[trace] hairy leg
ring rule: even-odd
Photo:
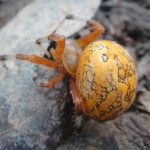
[[[75,106],[77,114],[78,115],[82,114],[81,104],[83,103],[83,99],[78,90],[76,86],[76,82],[75,78],[71,78],[70,81],[70,88],[73,100],[73,102]]]
[[[41,83],[40,86],[46,88],[50,89],[54,87],[57,83],[61,81],[67,74],[66,72],[62,72],[60,73],[47,84]]]
[[[70,88],[73,100],[73,102],[75,106],[76,111],[76,115],[75,119],[76,125],[78,128],[81,126],[82,120],[82,116],[80,115],[84,114],[82,112],[81,106],[83,102],[84,101],[82,96],[80,94],[76,86],[76,82],[75,78],[71,78],[70,83]]]
[[[93,41],[95,41],[104,31],[105,30],[103,26],[97,22],[95,21],[88,21],[87,23],[90,27],[91,25],[91,33],[90,33],[87,35],[78,40],[77,43],[79,45],[82,47],[84,47],[89,44]]]
[[[63,70],[64,69],[62,64],[56,63],[52,61],[45,58],[33,55],[21,54],[16,54],[16,59],[23,60],[38,64],[51,68],[56,69]]]
[[[53,52],[49,52],[52,53],[53,56],[55,61],[58,62],[61,60],[61,57],[63,53],[65,46],[65,37],[61,35],[57,34],[50,34],[49,36],[42,38],[36,40],[36,44],[41,45],[42,42],[46,42],[55,41],[57,44],[55,49]]]

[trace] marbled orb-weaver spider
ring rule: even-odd
[[[47,84],[40,84],[41,87],[50,89],[53,87],[67,75],[71,76],[70,77],[70,88],[73,100],[76,110],[77,117],[76,122],[79,126],[81,122],[81,115],[84,114],[89,117],[97,120],[102,121],[112,119],[123,113],[124,111],[128,109],[133,102],[135,97],[137,84],[137,75],[133,59],[125,49],[115,42],[104,40],[95,41],[104,31],[104,27],[96,21],[88,21],[87,23],[91,28],[91,32],[77,40],[68,39],[66,40],[64,36],[57,34],[51,34],[45,38],[41,38],[36,41],[37,44],[40,44],[44,41],[55,41],[57,44],[55,49],[52,54],[54,59],[54,61],[41,57],[33,55],[21,54],[16,54],[15,57],[16,59],[28,61],[34,63],[45,66],[49,68],[61,70],[59,74]],[[9,59],[9,55],[2,55],[0,57],[0,61]]]

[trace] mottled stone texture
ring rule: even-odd
[[[58,73],[47,68],[26,62],[19,62],[16,60],[5,61],[0,63],[0,149],[11,150],[19,149],[24,150],[36,150],[54,149],[64,139],[71,134],[73,130],[72,109],[71,97],[69,93],[68,78],[61,82],[51,90],[44,89],[39,87],[37,83],[43,82],[47,82]],[[66,36],[67,37],[78,31],[80,29],[85,25],[87,20],[91,18],[100,4],[100,0],[96,0],[92,1],[88,0],[84,2],[79,0],[39,0],[35,0],[24,8],[15,18],[0,30],[0,54],[6,54],[21,53],[34,54],[43,56],[43,52],[38,49],[34,44],[34,42],[37,38],[45,36],[51,33],[60,23],[65,17],[65,16],[70,14],[75,16],[75,18],[71,20],[65,20],[58,29],[57,32]]]

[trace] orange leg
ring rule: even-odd
[[[43,83],[39,85],[42,87],[50,89],[53,87],[65,77],[66,73],[67,72],[62,72],[60,73],[53,79],[47,84],[43,84]]]
[[[77,114],[77,115],[81,115],[82,114],[81,105],[83,102],[83,98],[80,94],[76,86],[76,80],[73,78],[71,78],[70,83],[71,95],[72,93],[73,102],[75,106]]]
[[[43,38],[37,39],[36,44],[40,45],[43,41],[44,42],[55,41],[57,44],[56,48],[54,52],[54,60],[57,62],[61,60],[61,57],[63,53],[65,46],[65,37],[58,34],[52,34],[48,36]]]
[[[21,54],[17,54],[16,57],[16,59],[23,60],[38,64],[45,66],[50,68],[63,70],[64,69],[63,65],[62,65],[58,63],[52,62],[54,61],[48,60],[48,59],[33,55]]]
[[[65,40],[64,36],[62,36],[58,34],[50,34],[52,35],[48,36],[48,39],[51,41],[56,41],[57,42],[57,46],[55,50],[55,53],[54,58],[56,62],[60,60],[64,50],[65,46]]]
[[[103,26],[97,22],[95,21],[88,21],[88,23],[87,21],[88,25],[92,27],[92,32],[87,35],[84,37],[78,40],[77,43],[79,45],[82,47],[84,47],[89,44],[93,41],[95,41],[104,31],[105,30]]]

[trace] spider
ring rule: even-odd
[[[103,121],[112,119],[118,116],[128,109],[133,102],[135,97],[137,82],[137,75],[133,59],[127,51],[123,47],[116,43],[111,41],[103,40],[95,41],[105,30],[103,26],[99,23],[92,20],[87,22],[88,26],[90,26],[91,32],[77,40],[69,39],[65,39],[65,37],[61,35],[53,33],[48,36],[43,38],[37,39],[36,44],[40,45],[43,41],[56,42],[54,50],[50,52],[54,60],[52,60],[34,55],[20,54],[16,54],[15,58],[20,60],[27,61],[48,67],[49,68],[57,70],[60,70],[60,73],[54,78],[46,84],[42,83],[40,85],[41,87],[51,89],[66,76],[70,76],[70,89],[75,107],[76,111],[76,124],[79,125],[81,124],[81,115],[84,114],[89,117],[95,119],[99,121]],[[10,55],[4,55],[0,57],[0,61],[9,59]]]

